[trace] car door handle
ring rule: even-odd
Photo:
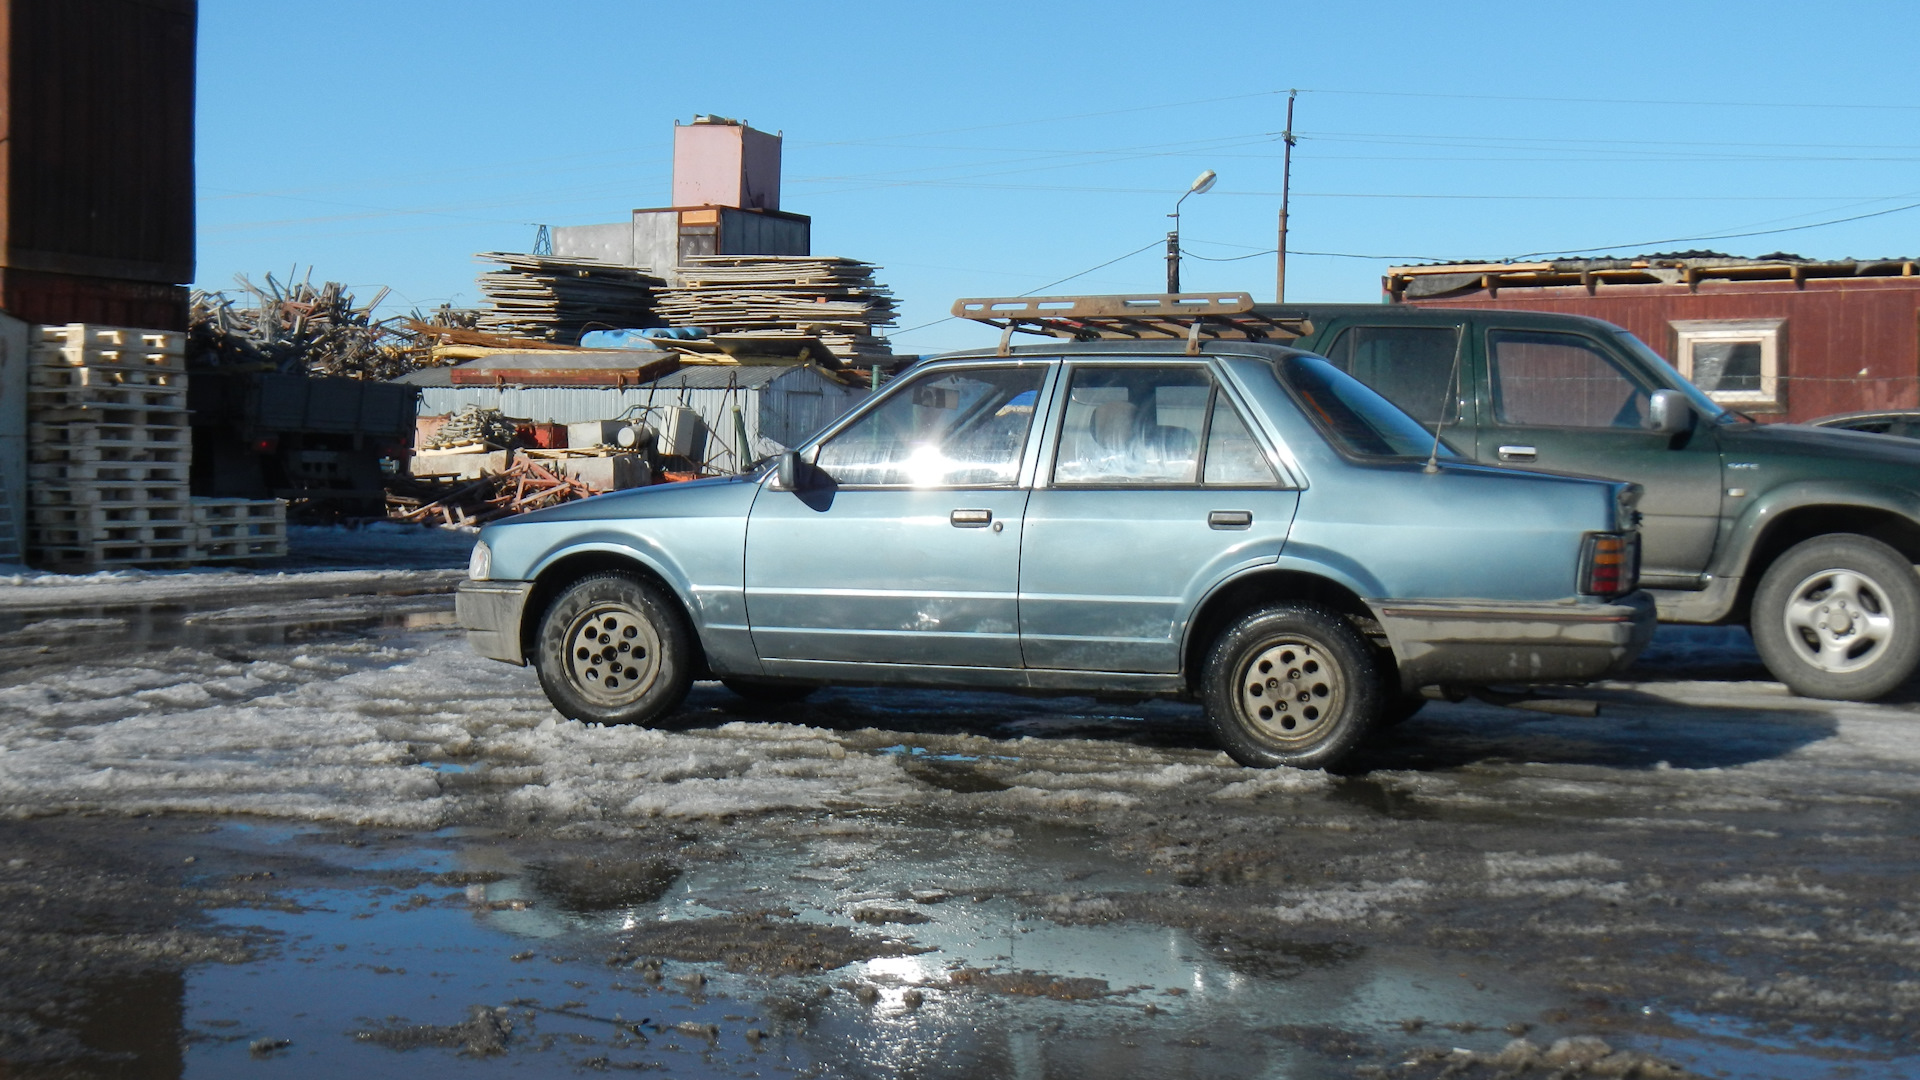
[[[991,510],[985,509],[954,509],[950,515],[950,522],[954,527],[965,528],[981,528],[986,527],[992,523],[993,516]]]
[[[1536,447],[1521,445],[1503,445],[1498,448],[1498,455],[1502,461],[1536,461],[1537,453]]]
[[[1251,526],[1253,519],[1252,512],[1243,510],[1218,510],[1209,512],[1208,521],[1210,528],[1218,530],[1231,529],[1245,529]]]

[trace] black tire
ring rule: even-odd
[[[1226,753],[1245,766],[1323,768],[1336,764],[1362,742],[1382,712],[1384,693],[1377,659],[1371,646],[1347,620],[1331,610],[1308,604],[1284,604],[1253,612],[1227,629],[1210,648],[1203,674],[1203,694],[1207,716]]]
[[[584,578],[567,587],[548,606],[538,630],[533,654],[542,686],[555,708],[570,719],[607,724],[650,724],[678,708],[690,688],[695,665],[691,632],[675,600],[654,584],[624,573],[599,573]]]
[[[725,687],[747,701],[757,704],[773,705],[797,703],[812,695],[819,687],[802,684],[765,682],[747,679],[725,678],[720,680]]]
[[[1920,664],[1920,580],[1911,561],[1884,543],[1856,534],[1834,534],[1806,540],[1787,551],[1767,569],[1754,595],[1749,626],[1758,651],[1769,670],[1798,695],[1819,698],[1861,701],[1877,699],[1905,683]]]

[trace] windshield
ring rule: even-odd
[[[1434,433],[1364,384],[1317,357],[1298,355],[1283,358],[1275,365],[1282,382],[1292,391],[1307,413],[1335,447],[1351,455],[1377,457],[1426,457],[1434,448]],[[1458,459],[1459,455],[1442,441],[1438,456]]]
[[[1667,389],[1677,389],[1686,395],[1694,409],[1703,416],[1717,423],[1728,423],[1743,419],[1737,414],[1730,412],[1677,372],[1670,364],[1630,331],[1620,329],[1615,335],[1628,351],[1648,365],[1655,372],[1666,377]]]

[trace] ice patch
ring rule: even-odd
[[[1272,912],[1277,919],[1287,923],[1360,921],[1372,917],[1383,905],[1420,898],[1431,890],[1430,882],[1401,877],[1387,884],[1364,881],[1321,892],[1295,892],[1288,895],[1291,902],[1279,904]]]
[[[1244,800],[1270,794],[1300,795],[1326,791],[1335,781],[1324,772],[1284,768],[1276,768],[1244,780],[1229,784],[1214,792],[1212,798],[1226,800]]]
[[[1605,873],[1619,870],[1623,865],[1617,860],[1591,852],[1541,856],[1508,852],[1489,852],[1483,857],[1489,877],[1527,877],[1589,873]]]

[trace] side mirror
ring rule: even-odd
[[[776,456],[774,484],[772,485],[775,490],[788,491],[798,490],[798,479],[800,468],[799,454],[794,451],[785,451]]]
[[[1692,410],[1684,394],[1676,390],[1664,389],[1654,391],[1649,400],[1647,417],[1644,428],[1660,434],[1673,435],[1690,430],[1694,419]]]

